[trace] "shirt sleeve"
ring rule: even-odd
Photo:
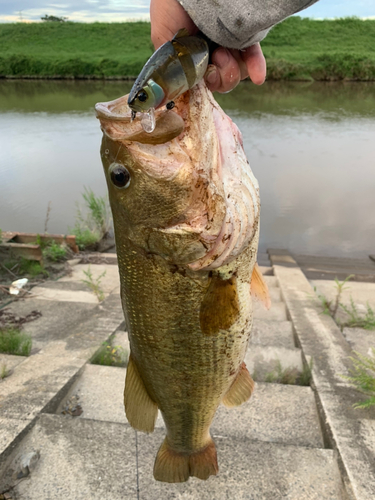
[[[319,0],[178,0],[201,31],[213,41],[225,47],[239,49],[244,49],[263,39],[274,25],[317,2]]]

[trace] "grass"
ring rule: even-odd
[[[265,377],[265,382],[270,383],[275,383],[287,385],[292,385],[309,386],[311,381],[311,375],[313,364],[312,359],[309,364],[304,364],[302,371],[303,372],[299,372],[296,368],[287,368],[283,369],[281,362],[278,360],[277,364],[275,368],[272,372],[267,373]]]
[[[91,189],[85,187],[82,196],[85,203],[84,211],[77,203],[77,208],[76,223],[74,228],[69,228],[69,232],[76,236],[76,243],[80,250],[90,249],[96,246],[103,238],[107,237],[112,225],[108,198],[95,195]]]
[[[21,332],[20,329],[13,327],[7,327],[0,330],[0,352],[2,353],[25,356],[28,356],[30,353],[32,345],[32,340],[30,335]]]
[[[0,372],[0,380],[2,380],[6,378],[9,374],[10,372],[7,368],[6,364],[5,363],[1,365]]]
[[[43,257],[54,262],[58,262],[62,261],[66,259],[68,255],[68,251],[66,245],[62,245],[57,243],[53,241],[51,241],[42,251]]]
[[[153,50],[150,40],[150,24],[146,22],[116,23],[74,23],[70,22],[56,23],[6,23],[0,24],[0,75],[45,77],[56,76],[71,78],[87,77],[98,78],[133,77],[138,74]],[[262,43],[268,66],[268,80],[375,80],[375,54],[373,50],[373,41],[375,37],[375,20],[362,20],[355,18],[347,18],[332,20],[315,20],[294,16],[274,27]]]
[[[91,267],[89,266],[87,271],[83,271],[87,278],[82,280],[81,279],[82,283],[86,284],[90,289],[97,297],[99,302],[103,301],[105,297],[104,293],[100,286],[101,279],[105,276],[106,272],[106,271],[99,275],[99,277],[94,279],[94,278],[91,271]]]
[[[355,404],[353,408],[360,409],[366,409],[375,405],[375,348],[372,348],[372,357],[365,356],[357,352],[355,352],[356,357],[350,358],[353,364],[353,367],[350,371],[351,376],[344,378],[351,382],[356,389],[368,396],[366,400]]]
[[[107,366],[126,367],[128,360],[128,355],[126,351],[120,346],[113,346],[108,342],[104,342],[97,352],[94,355],[91,360],[91,364],[103,365]]]
[[[367,302],[366,312],[364,315],[360,313],[351,296],[350,299],[350,306],[345,305],[340,301],[343,290],[347,289],[346,284],[354,275],[349,275],[342,283],[335,277],[336,289],[336,296],[333,300],[329,300],[323,295],[317,293],[316,287],[313,288],[322,304],[323,310],[323,314],[329,314],[336,322],[342,331],[344,327],[350,327],[352,328],[357,327],[369,330],[375,330],[375,312]],[[337,314],[341,308],[347,315],[347,319],[343,322],[337,318]]]

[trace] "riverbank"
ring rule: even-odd
[[[150,24],[146,22],[122,23],[31,23],[0,24],[0,78],[63,78],[116,79],[135,78],[154,49],[150,41]],[[375,37],[375,20],[363,20],[352,18],[329,20],[315,20],[292,17],[274,28],[262,43],[263,50],[267,59],[269,80],[316,80],[320,81],[341,80],[368,81],[375,80],[375,55],[373,51],[373,41]]]

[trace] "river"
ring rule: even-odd
[[[231,93],[217,96],[221,105],[242,130],[247,156],[260,185],[262,205],[260,248],[263,252],[268,248],[286,248],[296,253],[354,257],[362,257],[375,252],[375,83],[268,82],[260,88],[244,81]],[[4,230],[44,232],[48,203],[52,204],[47,227],[49,233],[65,233],[74,226],[77,202],[81,202],[85,185],[99,195],[106,194],[106,186],[99,155],[101,132],[92,107],[96,102],[111,100],[128,92],[132,84],[118,81],[33,81],[1,80],[0,86],[0,228]]]

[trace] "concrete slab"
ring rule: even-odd
[[[33,419],[22,419],[4,418],[0,418],[0,450],[5,450],[11,445],[18,435],[28,429]]]
[[[32,348],[42,348],[52,341],[61,340],[69,336],[79,324],[81,324],[90,319],[94,310],[98,307],[97,303],[85,303],[55,302],[28,298],[19,300],[6,307],[8,309],[19,316],[25,316],[34,310],[40,311],[43,315],[34,321],[23,324],[23,331],[31,336],[33,341]]]
[[[254,318],[258,319],[262,319],[272,321],[285,321],[288,319],[287,316],[286,305],[282,302],[276,302],[272,303],[271,307],[268,311],[261,302],[254,301],[253,304]]]
[[[290,321],[270,321],[254,319],[253,323],[252,332],[250,340],[250,344],[264,346],[283,347],[287,349],[294,349],[295,347],[292,324]]]
[[[140,499],[155,500],[165,499],[210,500],[336,500],[342,500],[340,479],[332,450],[310,449],[253,441],[247,439],[215,438],[218,453],[219,475],[204,481],[191,477],[188,482],[180,484],[168,484],[155,481],[152,474],[153,466],[156,454],[164,438],[164,432],[158,429],[152,435],[138,434],[138,455]]]
[[[104,273],[105,273],[100,279],[100,287],[104,293],[111,293],[117,290],[119,291],[120,285],[119,273],[116,265],[106,264],[77,264],[72,268],[72,272],[70,276],[65,276],[58,281],[62,282],[66,282],[87,280],[88,278],[85,274],[89,269],[92,274],[92,278],[94,282]]]
[[[273,275],[273,271],[272,267],[268,266],[261,266],[260,264],[259,268],[262,274],[264,275],[271,276]]]
[[[270,289],[272,287],[277,287],[279,286],[278,281],[276,277],[277,276],[271,276],[263,275],[264,280]]]
[[[339,463],[345,484],[347,494],[350,499],[367,500],[375,495],[375,463],[373,455],[365,445],[360,430],[358,410],[353,410],[353,405],[358,399],[358,393],[342,376],[349,375],[351,350],[338,327],[329,316],[321,314],[321,303],[312,293],[313,289],[296,263],[292,266],[278,265],[278,256],[271,255],[275,274],[278,278],[299,342],[302,348],[304,357],[312,357],[314,365],[312,372],[312,377],[321,413],[321,419],[325,422],[327,438],[333,448],[337,450]],[[368,409],[368,417],[373,418],[374,412]]]
[[[343,328],[343,334],[346,339],[353,350],[367,356],[372,355],[372,348],[375,348],[375,331],[367,330],[360,328]]]
[[[221,405],[215,416],[211,429],[212,437],[245,439],[286,444],[305,447],[324,448],[323,440],[313,392],[310,387],[303,387],[287,385],[257,383],[254,392],[249,401],[239,407],[228,409]]]
[[[28,358],[24,356],[19,356],[7,354],[4,354],[0,353],[0,373],[3,367],[5,367],[5,369],[9,371],[13,370],[16,366],[23,362],[23,361]],[[1,384],[1,380],[0,378],[0,382]]]
[[[296,348],[292,349],[288,349],[281,347],[267,346],[265,347],[257,345],[249,345],[245,358],[246,365],[250,373],[253,374],[256,381],[264,381],[269,373],[274,371],[280,363],[283,370],[288,369],[295,369],[302,372],[303,366],[301,352],[301,350]]]
[[[87,291],[79,291],[67,290],[48,288],[37,286],[32,289],[31,297],[35,299],[41,300],[45,300],[57,302],[75,302],[93,304],[97,304],[99,301],[96,295],[91,292]]]
[[[40,416],[35,426],[18,448],[16,457],[10,465],[8,471],[17,469],[20,455],[36,450],[40,450],[40,459],[31,475],[15,487],[16,496],[25,500],[37,500],[41,499],[58,500],[65,498],[73,498],[77,500],[137,500],[136,452],[135,433],[129,426],[111,423],[104,423],[86,420],[77,420],[71,417],[44,414]]]

